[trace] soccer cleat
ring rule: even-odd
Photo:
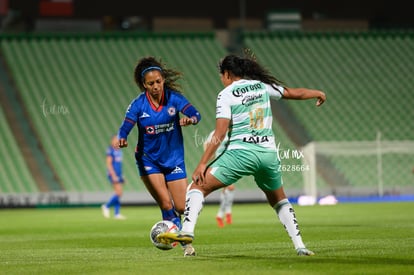
[[[224,223],[222,218],[217,216],[216,219],[218,227],[222,228],[223,226],[224,228]]]
[[[232,214],[231,213],[227,213],[226,216],[226,223],[230,225],[231,223],[232,225]]]
[[[299,256],[312,256],[316,254],[310,250],[309,250],[306,248],[300,248],[296,249],[298,257]]]
[[[101,207],[103,216],[106,218],[110,218],[110,211],[108,207],[107,208],[105,204],[104,203]]]
[[[180,233],[168,232],[163,232],[165,233],[160,233],[156,238],[158,242],[162,243],[167,244],[175,242],[179,242],[180,244],[184,246],[187,244],[191,244],[193,240],[194,237],[192,235]]]
[[[196,254],[195,250],[192,245],[193,244],[186,244],[184,248],[183,246],[184,250],[184,257],[193,256],[197,255]]]
[[[114,216],[114,219],[121,220],[125,220],[126,218],[126,217],[120,214],[118,214]]]

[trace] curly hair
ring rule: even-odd
[[[256,61],[256,57],[250,49],[245,49],[244,53],[245,57],[241,57],[234,54],[230,54],[226,56],[220,61],[218,66],[221,74],[227,71],[235,76],[240,77],[246,79],[258,80],[264,83],[272,85],[283,85],[283,82],[279,80],[275,77],[266,69]]]
[[[161,59],[159,60],[152,56],[148,56],[150,57],[145,57],[139,60],[135,68],[134,73],[134,78],[135,82],[142,91],[145,90],[144,83],[144,77],[146,72],[152,70],[159,70],[161,74],[165,80],[164,86],[167,88],[175,91],[181,93],[181,85],[176,82],[184,76],[181,72],[172,69],[166,68],[165,64],[162,63]]]

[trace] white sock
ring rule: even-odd
[[[187,192],[186,197],[186,201],[182,228],[182,232],[194,235],[194,229],[197,222],[198,217],[203,207],[204,200],[204,196],[202,192],[201,191],[196,189],[192,189]]]
[[[294,245],[295,249],[301,248],[305,248],[305,246],[302,240],[299,228],[298,222],[297,222],[294,210],[288,199],[284,199],[280,201],[274,206],[275,210],[279,218],[279,219],[284,226]]]
[[[224,191],[222,192],[220,192],[220,204],[218,212],[216,216],[222,218],[224,217],[225,210],[226,196]]]
[[[234,197],[234,190],[230,190],[226,189],[224,193],[224,210],[226,214],[228,214],[232,212],[232,208]]]

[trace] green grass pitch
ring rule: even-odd
[[[273,210],[266,204],[235,204],[233,211],[234,224],[220,229],[216,226],[215,217],[218,205],[206,205],[199,218],[194,245],[197,251],[198,256],[184,258],[180,247],[167,251],[161,251],[153,247],[149,239],[149,233],[151,226],[161,218],[157,206],[123,207],[123,214],[129,218],[123,221],[103,218],[98,207],[39,209],[20,209],[0,210],[0,274],[183,274],[401,274],[414,274],[414,202],[400,202],[398,203],[346,203],[333,206],[323,206],[303,207],[294,205],[305,245],[317,254],[312,257],[300,257],[296,256],[293,246]]]

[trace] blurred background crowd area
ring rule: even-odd
[[[186,153],[187,173],[191,173],[203,152],[201,144],[214,127],[216,93],[223,88],[217,73],[217,63],[225,54],[249,48],[262,64],[291,87],[302,86],[324,90],[328,96],[328,103],[316,110],[313,103],[305,102],[279,101],[272,106],[275,117],[273,122],[283,159],[284,179],[289,197],[304,195],[371,196],[414,194],[414,107],[412,72],[414,68],[414,19],[408,6],[409,2],[383,0],[349,1],[310,0],[306,1],[258,1],[244,0],[214,1],[185,1],[33,0],[0,0],[0,140],[0,155],[4,156],[0,163],[0,206],[32,205],[59,201],[63,204],[90,203],[100,204],[112,190],[107,181],[103,157],[110,137],[118,128],[128,105],[138,92],[131,75],[136,62],[141,56],[154,55],[184,73],[183,91],[204,117],[199,125],[183,130]],[[125,186],[124,203],[152,202],[137,175],[132,145],[125,150],[125,176],[130,183]],[[249,177],[238,182],[238,200],[263,200],[263,194],[257,191]],[[137,131],[132,131],[129,140],[137,141]],[[293,152],[304,152],[298,159]]]
[[[164,32],[173,31],[215,31],[219,39],[228,47],[237,42],[237,35],[240,31],[277,30],[330,31],[386,29],[405,29],[414,27],[414,18],[411,14],[407,1],[371,0],[361,1],[357,0],[339,1],[322,0],[266,1],[237,0],[221,1],[162,1],[158,2],[122,0],[115,1],[103,0],[0,0],[0,10],[1,32],[5,33],[26,32],[85,32],[130,31]]]

